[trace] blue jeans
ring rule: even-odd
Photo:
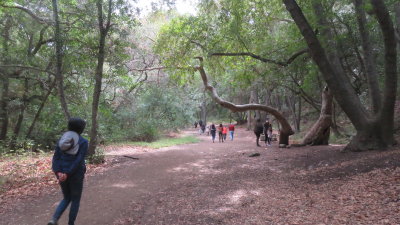
[[[70,208],[68,225],[74,225],[79,209],[81,196],[82,194],[83,186],[84,174],[78,174],[75,174],[70,177],[68,177],[66,181],[60,183],[61,188],[63,195],[63,199],[59,204],[53,216],[53,221],[58,221],[61,216],[70,203],[71,203],[71,207]]]
[[[235,131],[229,131],[231,140],[233,140],[234,132]]]

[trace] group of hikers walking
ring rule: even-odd
[[[214,144],[216,137],[216,132],[218,131],[219,142],[223,142],[226,141],[228,130],[230,135],[230,140],[233,141],[234,135],[235,127],[232,123],[228,126],[224,126],[223,124],[219,124],[219,125],[217,128],[213,122],[210,126],[210,133]]]
[[[219,142],[223,142],[226,141],[228,130],[230,135],[230,140],[233,141],[235,128],[234,124],[230,123],[228,126],[224,126],[222,123],[216,126],[214,123],[206,127],[206,125],[201,119],[200,121],[193,123],[196,129],[198,124],[200,127],[200,131],[199,129],[200,134],[203,133],[207,133],[207,135],[211,134],[212,140],[214,144],[216,137],[218,131],[218,138]],[[271,146],[272,136],[272,125],[267,118],[264,124],[263,122],[262,124],[261,119],[257,119],[255,123],[254,130],[254,132],[256,136],[256,145],[260,147],[260,138],[265,142],[265,146]]]
[[[218,125],[217,126],[213,123],[210,125],[206,127],[206,125],[200,120],[198,123],[197,120],[194,124],[194,125],[196,129],[198,124],[200,127],[200,131],[199,129],[200,134],[203,133],[207,133],[207,135],[211,134],[212,140],[214,144],[215,141],[217,132],[218,132],[219,142],[223,142],[226,141],[228,132],[229,131],[230,140],[233,141],[234,137],[235,126],[231,123],[227,126],[225,126],[221,123]],[[203,128],[204,126],[204,130]]]

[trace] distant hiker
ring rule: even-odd
[[[198,122],[196,121],[195,120],[194,127],[197,128]]]
[[[228,128],[230,136],[231,141],[233,141],[235,126],[232,124],[230,124]]]
[[[205,131],[206,135],[209,136],[210,134],[210,126],[206,126]]]
[[[268,135],[268,141],[271,146],[272,138],[272,132],[273,132],[272,128],[272,124],[271,123],[267,133]]]
[[[271,146],[272,132],[272,124],[269,123],[269,119],[268,121],[267,119],[263,126],[263,130],[265,137],[265,142],[266,146]]]
[[[214,143],[216,135],[216,128],[214,124],[212,123],[210,127],[210,131],[212,138],[213,143]]]
[[[263,132],[263,124],[262,124],[260,119],[257,119],[254,127],[254,132],[256,136],[256,142],[257,146],[260,146],[259,143],[260,136]]]
[[[219,140],[219,142],[224,142],[223,135],[222,131],[223,133],[223,126],[221,123],[218,128]]]
[[[199,120],[198,125],[201,127],[203,125],[203,121],[201,120]]]
[[[223,126],[222,135],[223,133],[223,140],[226,141],[227,134],[228,132],[228,128],[225,126]]]
[[[84,175],[86,171],[85,158],[88,147],[88,140],[82,137],[81,134],[85,128],[86,122],[79,118],[70,118],[68,122],[68,131],[64,133],[58,142],[52,160],[52,169],[58,179],[63,195],[63,199],[58,205],[52,218],[48,225],[55,225],[67,207],[71,202],[68,224],[73,225],[78,214],[83,186]]]
[[[203,124],[201,126],[201,132],[204,133],[205,133],[206,126],[207,125]]]

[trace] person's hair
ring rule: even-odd
[[[70,118],[68,122],[68,129],[69,131],[73,131],[81,135],[84,130],[86,125],[86,123],[83,119],[79,118]]]
[[[224,125],[221,124],[218,126],[222,127]]]

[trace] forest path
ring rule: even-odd
[[[207,161],[217,159],[219,155],[223,155],[233,150],[248,148],[254,145],[253,137],[247,131],[241,130],[236,132],[234,141],[227,140],[225,143],[212,143],[209,136],[199,134],[193,129],[185,133],[196,135],[203,141],[199,143],[182,145],[165,148],[147,153],[141,153],[130,155],[141,159],[134,160],[121,156],[122,163],[115,167],[108,169],[103,173],[85,178],[84,189],[80,210],[76,224],[113,224],[118,217],[127,210],[127,207],[134,201],[141,196],[155,193],[167,188],[173,184],[179,183],[184,177],[194,177],[198,175],[198,171],[202,169],[202,164],[208,164]],[[23,225],[46,224],[49,220],[57,204],[61,198],[61,194],[58,189],[38,198],[27,199],[16,206],[13,211],[0,216],[0,224],[14,224]],[[59,224],[67,224],[68,210],[62,216]],[[118,149],[114,149],[113,153],[119,154]],[[124,155],[127,155],[125,150],[121,149]]]
[[[212,224],[397,224],[400,220],[400,185],[400,152],[397,147],[387,151],[373,151],[362,153],[340,153],[341,146],[319,146],[285,149],[278,149],[276,141],[272,147],[256,147],[253,132],[240,128],[235,133],[234,141],[229,140],[224,143],[212,143],[210,136],[198,135],[193,128],[186,133],[199,136],[202,141],[198,143],[175,146],[150,152],[132,151],[127,147],[118,147],[111,151],[120,162],[102,173],[89,176],[85,179],[84,190],[77,225],[163,224],[170,225]],[[0,224],[34,225],[47,223],[61,197],[59,188],[37,197],[31,197],[15,205],[12,211],[0,214]],[[67,216],[66,212],[58,224],[66,224]],[[130,156],[140,158],[136,160],[121,156],[130,152]],[[247,157],[256,152],[260,153],[260,157]]]

